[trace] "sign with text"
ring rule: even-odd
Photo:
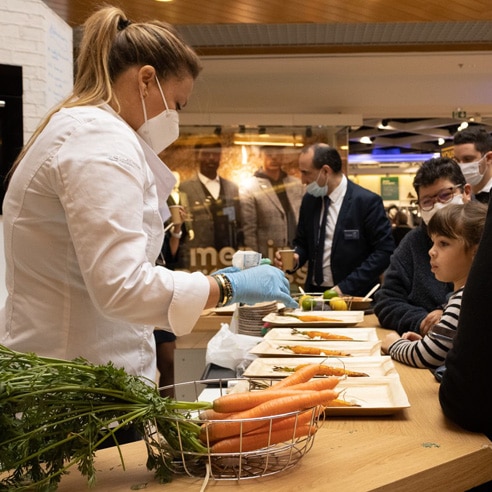
[[[381,177],[380,180],[381,196],[383,200],[399,200],[399,177]]]

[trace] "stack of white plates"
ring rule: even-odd
[[[269,314],[278,311],[277,302],[265,302],[252,305],[240,305],[238,308],[238,333],[248,335],[257,336],[261,336],[261,332],[264,324],[263,318]]]

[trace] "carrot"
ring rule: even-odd
[[[304,322],[322,321],[327,322],[340,322],[340,319],[336,319],[330,318],[324,316],[308,315],[297,315],[289,313],[285,313],[284,316],[288,316],[296,318]]]
[[[361,377],[370,377],[367,373],[355,371],[348,370],[343,368],[339,368],[323,364],[319,364],[319,370],[316,374],[316,376],[338,376]],[[296,371],[303,367],[305,364],[297,365],[293,370]]]
[[[215,412],[226,413],[245,411],[257,406],[263,403],[280,397],[293,396],[298,394],[296,390],[291,390],[286,388],[276,391],[270,391],[262,390],[228,394],[217,398],[213,402],[213,409]]]
[[[258,428],[246,434],[247,435],[254,435],[275,430],[275,431],[283,429],[293,429],[296,427],[309,424],[313,424],[319,417],[322,413],[325,407],[321,405],[313,409],[310,409],[295,415],[288,417],[278,418],[274,418],[266,422],[264,426]]]
[[[283,442],[290,441],[296,438],[314,434],[317,430],[316,426],[307,425],[303,425],[296,428],[285,429],[257,434],[237,436],[221,440],[213,444],[210,449],[211,453],[219,454],[224,453],[236,453],[252,451]]]
[[[336,377],[325,377],[323,378],[316,378],[304,383],[300,383],[289,387],[291,390],[304,391],[317,391],[325,389],[333,389],[338,384],[340,380]]]
[[[290,386],[297,384],[306,382],[313,378],[317,373],[320,364],[305,364],[298,370],[288,376],[282,380],[272,385],[270,389],[277,389]]]
[[[326,340],[339,340],[354,341],[353,337],[326,332],[310,330],[308,331],[304,331],[293,328],[291,333],[306,336],[311,339],[316,338],[320,338]]]
[[[350,356],[351,354],[333,350],[324,349],[317,347],[295,345],[297,346],[281,346],[280,348],[286,349],[291,351],[296,354],[303,355],[318,355],[333,356],[337,356],[341,357]]]
[[[321,364],[317,367],[319,368],[315,375],[316,376],[337,376],[360,377],[370,377],[367,373],[349,370],[342,368],[335,367],[323,364]],[[305,366],[305,364],[302,364],[294,367],[284,366],[274,366],[273,370],[281,372],[296,372],[301,368]]]
[[[324,406],[327,407],[360,407],[361,405],[354,403],[349,402],[341,399],[335,398],[335,399],[325,402]]]
[[[201,420],[223,420],[227,418],[231,415],[231,412],[228,413],[218,412],[211,408],[212,409],[207,409],[201,412],[200,412],[199,416]]]
[[[205,443],[236,435],[248,433],[257,428],[262,426],[265,422],[262,418],[298,411],[314,407],[336,398],[338,395],[335,391],[328,389],[320,391],[298,391],[295,396],[290,396],[282,397],[271,400],[245,411],[232,414],[228,420],[220,422],[219,421],[206,423],[202,426],[200,433],[200,439]]]
[[[320,370],[318,374],[320,376],[336,376],[359,377],[370,377],[367,373],[349,370],[341,368],[336,368],[325,365],[320,365]]]

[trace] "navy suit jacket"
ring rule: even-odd
[[[380,280],[380,276],[389,265],[390,257],[395,247],[391,227],[380,196],[348,180],[347,187],[335,228],[331,256],[331,268],[334,282],[345,295],[363,296]],[[306,285],[313,283],[315,247],[318,235],[322,199],[306,193],[303,198],[294,246],[299,256],[299,266],[303,266],[308,260],[308,272]]]

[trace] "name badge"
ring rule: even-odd
[[[347,240],[358,240],[359,238],[359,230],[344,230],[344,239]]]
[[[223,208],[223,214],[227,216],[228,216],[228,220],[231,222],[235,221],[236,219],[235,209],[234,206],[227,206]]]

